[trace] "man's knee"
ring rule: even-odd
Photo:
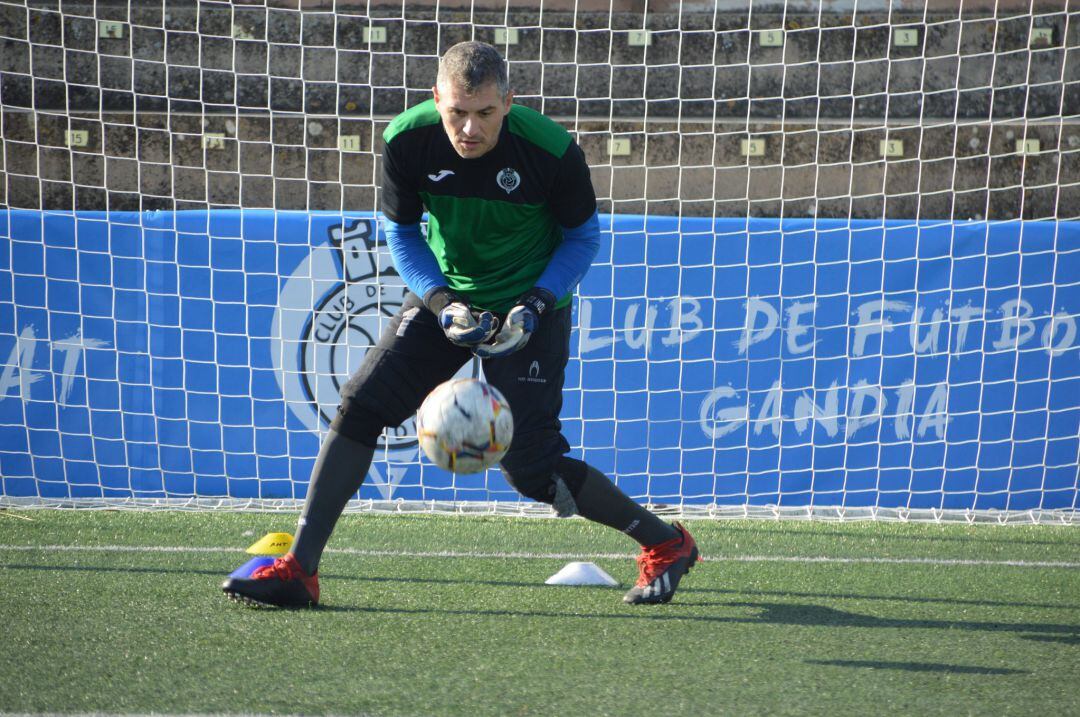
[[[353,402],[343,402],[331,424],[330,428],[339,434],[369,447],[377,447],[380,438],[384,430],[390,423],[376,411]]]
[[[386,428],[398,426],[415,412],[425,394],[423,377],[410,370],[408,366],[394,360],[384,351],[372,347],[358,369],[342,387],[340,394],[340,404],[331,425],[338,433],[369,446],[376,446]]]
[[[567,497],[558,495],[558,485],[561,481],[569,493],[570,500],[579,492],[585,480],[588,468],[586,464],[578,460],[559,455],[546,460],[516,463],[503,461],[502,468],[503,473],[510,485],[521,494],[536,501],[554,505],[566,501]]]

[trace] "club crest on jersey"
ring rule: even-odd
[[[515,190],[521,183],[521,178],[517,171],[512,168],[504,168],[498,174],[496,178],[498,186],[504,190],[508,194]]]

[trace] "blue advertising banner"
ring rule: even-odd
[[[978,510],[1077,509],[1080,441],[1080,223],[675,218],[605,215],[601,253],[579,290],[562,420],[575,454],[613,476],[628,494],[655,504],[890,507]],[[336,410],[338,389],[399,306],[405,291],[372,214],[237,210],[135,213],[0,211],[0,498],[303,498],[321,434]],[[517,501],[497,470],[474,476],[452,476],[419,459],[412,421],[388,432],[360,497],[384,500]]]

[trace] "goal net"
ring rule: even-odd
[[[441,52],[467,38],[492,42],[506,55],[515,101],[546,113],[571,130],[588,158],[602,213],[600,255],[578,290],[562,420],[574,454],[605,472],[637,500],[682,516],[785,516],[1074,521],[1080,454],[1080,8],[1065,0],[717,2],[409,2],[297,0],[107,2],[0,0],[0,505],[297,507],[344,382],[401,302],[405,290],[384,246],[377,186],[381,133],[392,116],[429,97]],[[472,476],[443,473],[418,455],[412,420],[386,434],[353,509],[549,513],[516,495],[497,470]]]

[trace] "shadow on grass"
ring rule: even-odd
[[[836,600],[853,600],[975,606],[973,607],[999,607],[1080,610],[1080,606],[1057,603],[1034,603],[1014,601],[976,600],[969,599],[895,595],[876,595],[852,593],[808,592],[751,590],[687,586],[680,589],[680,596],[710,594],[737,596],[752,596],[786,598],[802,598]],[[352,580],[382,583],[391,582],[450,585],[454,584],[520,587],[549,587],[538,583],[489,580],[435,578],[326,575],[323,580]],[[688,581],[693,581],[692,574]]]
[[[629,607],[623,612],[612,613],[511,610],[483,610],[332,605],[321,605],[318,609],[333,612],[354,612],[391,615],[446,615],[527,618],[566,618],[683,621],[710,623],[778,625],[809,627],[927,629],[1056,634],[1074,637],[1080,635],[1080,625],[1044,623],[1006,623],[986,621],[937,620],[890,618],[852,613],[817,605],[738,602],[722,603],[675,603],[665,606]],[[755,616],[702,615],[690,611],[704,607],[731,608],[747,608],[759,611]]]
[[[853,668],[864,668],[907,671],[912,672],[934,672],[958,674],[997,675],[1021,675],[1030,674],[1030,671],[1005,668],[995,668],[937,663],[878,661],[849,660],[803,660],[807,664]]]
[[[323,604],[318,611],[364,613],[394,615],[445,615],[526,618],[565,618],[693,621],[704,623],[783,625],[815,627],[965,630],[1001,633],[1033,633],[1020,636],[1027,639],[1068,644],[1080,644],[1080,625],[1045,623],[1005,623],[993,621],[913,619],[880,617],[855,613],[821,605],[741,601],[719,602],[686,602],[703,593],[736,592],[698,588],[681,591],[679,600],[666,606],[626,608],[621,612],[598,613],[515,610],[481,610],[434,608],[409,608]],[[216,570],[123,566],[6,564],[0,567],[18,570],[144,574],[205,575],[224,579],[226,573]],[[543,584],[527,582],[463,579],[409,578],[378,576],[332,576],[325,576],[332,580],[387,583],[487,585],[497,587],[521,587],[547,589]],[[707,608],[754,610],[755,615],[704,615],[699,612]],[[831,597],[825,594],[774,593],[781,596],[796,597]],[[866,599],[867,596],[845,595],[841,597]],[[1013,603],[991,603],[1008,606]]]
[[[980,607],[1003,607],[1049,609],[1080,609],[1080,605],[1071,605],[1056,603],[1039,603],[914,596],[847,593],[747,590],[732,588],[715,588],[688,586],[679,591],[680,596],[695,596],[709,594],[736,596],[758,596],[762,597],[901,602],[926,604],[962,605]],[[349,581],[354,582],[481,586],[519,588],[550,588],[540,582],[439,578],[320,573],[322,582]],[[0,563],[0,567],[20,570],[129,573],[138,574],[183,574],[216,576],[224,580],[229,571],[188,568],[145,567],[132,566],[58,565],[4,564]],[[700,605],[725,605],[734,603],[696,603]]]
[[[719,603],[729,607],[739,607],[759,610],[756,619],[748,620],[773,624],[865,628],[886,628],[964,630],[994,632],[1020,632],[1070,634],[1080,634],[1080,625],[1045,623],[1005,623],[993,621],[946,620],[887,618],[848,612],[829,607],[818,605],[748,602]]]
[[[767,597],[875,601],[974,606],[979,607],[1004,607],[1050,609],[1062,609],[1079,610],[1080,605],[1075,605],[1056,603],[1037,603],[1013,601],[984,600],[906,595],[879,595],[852,593],[810,592],[754,590],[715,588],[687,587],[683,590],[687,593],[711,593],[735,596],[756,596]]]
[[[217,577],[223,580],[232,572],[228,570],[213,570],[198,568],[178,568],[123,566],[99,566],[84,564],[77,565],[9,564],[0,563],[0,568],[15,570],[104,573],[178,575],[205,575]],[[470,579],[406,578],[390,576],[338,575],[320,573],[320,580],[325,581],[354,581],[380,583],[467,585],[480,585],[498,587],[548,588],[544,584],[536,582],[481,580]]]
[[[1080,645],[1080,635],[1023,635],[1022,638],[1027,640],[1044,642],[1048,642],[1072,645]]]

